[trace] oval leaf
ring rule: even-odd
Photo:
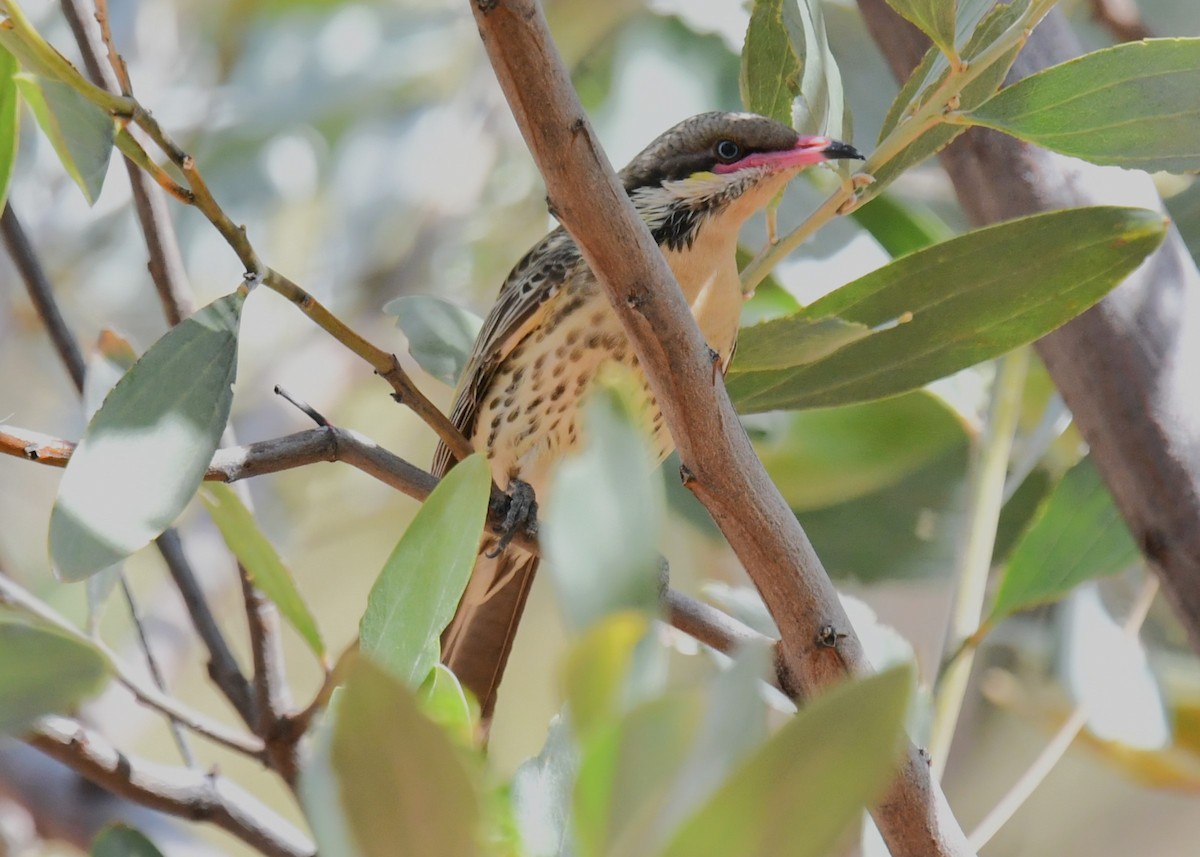
[[[1053,150],[1096,163],[1153,171],[1190,172],[1200,170],[1200,39],[1157,39],[1127,43],[1088,54],[1034,74],[1004,89],[967,115],[972,122],[985,125]]]
[[[742,412],[838,405],[890,396],[906,391],[998,355],[1044,335],[1090,307],[1134,269],[1161,241],[1166,231],[1162,215],[1148,210],[1116,207],[1091,207],[1045,213],[983,229],[903,257],[829,294],[794,316],[797,331],[807,329],[813,320],[831,315],[878,329],[813,363],[770,371],[741,371],[736,357],[728,377],[729,392]],[[754,337],[756,328],[749,328],[744,335]]]
[[[743,48],[739,81],[742,101],[747,110],[767,116],[787,125],[791,125],[793,100],[799,95],[802,62],[795,52],[783,24],[782,15],[784,0],[756,0],[753,6]]]
[[[93,647],[54,628],[32,624],[10,614],[0,614],[0,733],[20,733],[40,716],[52,713],[65,713],[100,690],[108,674],[107,659]]]
[[[4,48],[0,47],[0,209],[4,206],[15,162],[18,145],[19,117],[19,106],[17,86],[14,76],[17,71],[16,59]]]
[[[465,309],[440,298],[426,295],[406,295],[388,302],[384,307],[384,311],[397,317],[397,324],[408,340],[409,352],[424,371],[452,386],[456,385],[471,352],[477,335],[482,325],[482,319]]]
[[[50,521],[50,553],[57,572],[64,580],[81,580],[140,549],[172,523],[196,492],[228,421],[237,360],[237,335],[244,295],[239,292],[216,300],[167,332],[121,379],[89,424],[64,473]]]
[[[291,573],[270,542],[258,527],[252,515],[233,489],[226,485],[212,484],[204,487],[200,496],[226,543],[254,583],[273,603],[319,658],[323,658],[326,650],[315,620],[297,588]]]
[[[1068,471],[1049,496],[1037,518],[1014,548],[1010,556],[988,620],[991,625],[1015,612],[1062,597],[1079,583],[1126,569],[1139,558],[1136,546],[1090,458],[1085,458]]]
[[[337,709],[330,754],[348,827],[364,857],[394,857],[401,852],[407,857],[474,857],[477,853],[478,800],[474,786],[458,754],[442,730],[422,715],[412,692],[388,672],[361,657],[352,666]]]
[[[887,0],[888,5],[892,7],[896,12],[928,35],[937,47],[946,53],[954,52],[956,31],[956,2],[952,0]]]
[[[118,824],[106,828],[99,833],[93,841],[90,853],[91,857],[162,857],[162,853],[145,835],[133,828]]]
[[[908,668],[898,668],[835,688],[814,700],[757,750],[676,833],[660,857],[824,857],[850,825],[858,819],[864,806],[876,797],[894,773],[903,734],[902,728],[912,678]]]
[[[115,138],[115,123],[114,118],[66,84],[59,81],[26,73],[14,76],[19,90],[54,149],[65,170],[80,188],[89,204],[94,204],[103,186]]]
[[[422,684],[439,657],[439,635],[451,620],[474,567],[490,494],[491,478],[487,460],[476,453],[452,468],[422,505],[385,564],[368,597],[367,607],[360,624],[360,641],[363,651],[415,689]]]

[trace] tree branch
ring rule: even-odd
[[[1194,343],[1200,341],[1200,274],[1174,226],[1158,250],[1096,306],[1038,342],[1036,347],[1090,447],[1092,456],[1134,538],[1161,581],[1194,650],[1200,654],[1200,502],[1200,401],[1195,394]],[[1084,163],[984,129],[971,129],[940,156],[953,182],[961,205],[973,222],[983,224],[1069,206],[1116,204],[1163,209],[1150,177]],[[858,0],[866,21],[899,78],[904,77],[925,52],[924,38],[889,9],[882,0]],[[1034,32],[1010,75],[1017,79],[1079,54],[1079,44],[1061,14],[1055,10]]]
[[[664,259],[617,180],[594,135],[535,0],[477,0],[471,5],[486,49],[517,122],[545,180],[552,209],[577,242],[619,316],[660,405],[684,463],[685,482],[704,503],[750,574],[781,632],[781,660],[805,697],[849,676],[870,671],[861,646],[808,539],[756,457],[722,384],[716,382],[706,345]],[[917,750],[910,745],[901,772],[872,814],[893,856],[969,854],[967,842]]]
[[[165,767],[119,752],[97,734],[68,719],[54,716],[43,719],[25,741],[32,746],[68,766],[107,791],[151,808],[185,819],[212,823],[270,857],[314,857],[315,848],[305,835],[234,783],[215,773]]]

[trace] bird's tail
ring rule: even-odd
[[[491,540],[484,540],[484,551],[479,555],[471,578],[453,619],[442,635],[442,660],[477,698],[481,707],[481,719],[485,733],[490,724],[498,690],[539,561],[538,557],[510,546],[495,557],[486,556]]]

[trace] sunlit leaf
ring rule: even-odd
[[[50,551],[56,570],[64,580],[80,580],[118,561],[147,544],[173,522],[196,492],[228,421],[237,361],[237,337],[244,295],[238,292],[218,299],[171,329],[143,355],[111,392],[89,424],[64,473],[50,521]]]
[[[1004,89],[968,114],[970,120],[1062,153],[1101,164],[1153,171],[1187,172],[1200,170],[1200,39],[1157,39],[1139,42],[1130,42],[1083,56],[1031,75]]]
[[[579,762],[566,719],[560,715],[551,720],[545,744],[537,756],[527,760],[517,769],[512,781],[512,805],[522,844],[528,857],[569,857],[573,852],[571,815],[572,799]]]
[[[894,774],[903,735],[902,726],[912,677],[909,668],[898,668],[838,687],[810,702],[727,779],[722,787],[678,829],[660,857],[823,857]]]
[[[944,52],[952,52],[955,47],[956,19],[956,2],[952,0],[887,0],[888,4],[899,14],[921,30]]]
[[[1068,472],[1051,493],[1038,516],[1011,553],[988,620],[991,624],[1017,611],[1060,598],[1081,582],[1127,569],[1138,558],[1138,551],[1091,459],[1085,458]]]
[[[573,647],[564,664],[564,683],[573,731],[581,740],[585,740],[596,731],[615,720],[625,701],[625,691],[638,654],[638,649],[651,626],[648,614],[629,611],[611,615],[589,629]]]
[[[5,48],[0,47],[0,209],[4,205],[17,154],[19,123],[19,106],[17,85],[14,76],[17,71],[17,61]]]
[[[540,535],[548,566],[570,625],[578,631],[609,612],[632,607],[655,612],[659,599],[658,542],[664,514],[664,501],[644,434],[636,424],[636,397],[624,389],[623,378],[611,386],[601,384],[585,405],[585,446],[580,452],[564,460],[556,472]]]
[[[898,394],[1005,352],[1040,337],[1087,309],[1117,284],[1161,242],[1166,228],[1161,215],[1150,210],[1113,207],[1090,207],[1041,214],[986,228],[905,256],[829,294],[792,317],[800,331],[814,320],[830,316],[876,328],[878,332],[845,346],[821,360],[788,369],[743,373],[735,360],[728,377],[729,391],[741,412],[847,404]],[[753,336],[755,328],[748,329],[742,338]],[[771,323],[784,326],[788,318]]]
[[[739,80],[742,102],[747,110],[767,116],[787,125],[791,125],[793,100],[799,95],[802,60],[796,54],[785,30],[782,18],[784,4],[789,0],[756,0],[753,6],[742,52],[741,72]]]
[[[439,637],[454,613],[474,567],[490,494],[491,478],[488,463],[482,455],[473,455],[451,469],[422,505],[385,564],[370,593],[359,631],[362,650],[414,689],[422,684],[440,656]]]
[[[796,54],[801,58],[803,66],[800,81],[800,94],[794,104],[793,126],[802,133],[826,135],[847,142],[852,141],[851,118],[845,100],[839,68],[829,46],[823,17],[822,4],[817,0],[785,0],[782,19]],[[849,161],[839,161],[832,166],[847,171]]]
[[[89,204],[94,204],[102,188],[115,138],[114,118],[66,84],[60,81],[21,72],[14,77],[22,97],[29,106],[43,132],[50,141],[65,170],[80,188]]]
[[[229,548],[237,558],[255,585],[274,603],[281,613],[318,657],[324,658],[325,646],[315,619],[297,588],[291,573],[234,490],[227,485],[209,484],[201,490],[200,497]]]
[[[460,741],[463,746],[470,746],[473,738],[474,728],[471,706],[460,682],[453,672],[441,663],[435,663],[419,690],[418,700],[424,714]]]
[[[412,691],[388,672],[362,656],[350,667],[333,728],[331,759],[349,829],[364,857],[396,857],[398,849],[407,857],[474,857],[477,853],[478,798],[475,787],[459,755],[442,730],[422,714]]]
[[[802,320],[796,314],[768,320],[741,330],[735,358],[738,373],[783,369],[814,362],[828,356],[847,344],[870,335],[871,331],[867,326],[832,317]]]
[[[29,622],[10,613],[0,611],[0,733],[19,733],[38,717],[50,713],[67,713],[82,701],[100,691],[108,674],[108,663],[104,656],[92,646],[55,628]]]
[[[476,337],[482,325],[482,320],[471,312],[448,301],[430,295],[407,295],[388,301],[383,311],[396,316],[398,326],[408,340],[410,354],[426,372],[452,386],[456,385],[470,354]]]
[[[152,841],[139,831],[125,825],[117,824],[105,828],[93,840],[90,853],[91,857],[162,857],[162,854]]]

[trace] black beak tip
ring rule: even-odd
[[[828,160],[839,159],[850,159],[865,160],[865,157],[855,148],[848,144],[837,141],[832,141],[823,151]]]

